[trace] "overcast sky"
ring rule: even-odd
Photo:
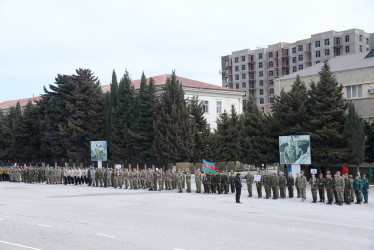
[[[229,54],[233,51],[248,48],[252,49],[281,41],[290,42],[307,38],[312,34],[330,30],[342,30],[357,28],[374,33],[374,0],[359,0],[345,1],[339,0],[289,1],[283,0],[263,1],[207,0],[136,1],[89,0],[85,1],[75,0],[0,0],[0,101],[39,96],[43,91],[43,87],[53,83],[57,74],[73,74],[77,68],[90,68],[99,78],[103,86],[110,83],[112,70],[115,69],[119,78],[127,68],[133,79],[139,79],[143,70],[147,77],[170,73],[175,68],[177,75],[214,84],[220,85],[220,56]]]

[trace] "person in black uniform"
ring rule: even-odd
[[[240,173],[238,173],[234,179],[234,183],[236,188],[236,203],[240,203],[241,188],[242,188]]]

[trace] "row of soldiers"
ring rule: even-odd
[[[364,174],[361,179],[358,174],[353,181],[353,176],[346,174],[342,178],[339,171],[337,171],[333,178],[330,172],[327,172],[325,179],[321,172],[318,178],[313,174],[309,181],[311,188],[313,203],[317,203],[317,190],[320,198],[320,202],[325,202],[325,191],[327,195],[327,204],[332,205],[335,197],[335,204],[343,205],[343,202],[349,205],[353,202],[356,196],[356,204],[361,204],[363,197],[364,199],[364,203],[368,203],[368,198],[369,182]],[[294,198],[294,187],[296,187],[297,193],[297,198],[301,198],[302,202],[306,200],[306,192],[307,180],[303,172],[296,174],[296,181],[291,173],[286,177],[283,172],[270,174],[267,170],[264,175],[262,175],[260,180],[254,181],[254,178],[249,171],[246,176],[246,180],[248,192],[248,197],[252,197],[252,184],[255,183],[257,190],[258,198],[262,198],[262,188],[264,185],[267,200],[271,197],[271,193],[273,193],[273,199],[286,198],[286,191],[288,188],[289,198]],[[261,175],[259,170],[256,175]]]

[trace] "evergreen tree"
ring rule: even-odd
[[[137,96],[138,101],[137,104],[137,117],[134,122],[134,152],[136,152],[136,159],[141,162],[154,161],[155,159],[153,152],[153,144],[155,135],[153,127],[156,119],[156,110],[157,102],[156,91],[154,83],[154,79],[150,78],[148,86],[144,72],[142,75],[140,88],[139,92]]]
[[[160,100],[160,102],[157,106],[157,119],[154,126],[155,134],[155,140],[153,146],[155,155],[160,162],[170,162],[174,163],[182,161],[189,161],[192,156],[192,151],[194,146],[193,137],[193,132],[192,123],[186,101],[184,97],[184,92],[181,84],[177,78],[174,71],[172,72],[171,77],[167,79]]]
[[[345,141],[343,134],[344,130],[346,102],[343,97],[342,86],[338,84],[333,74],[330,70],[330,65],[326,61],[319,74],[320,79],[317,84],[312,83],[309,93],[310,98],[309,101],[311,116],[310,126],[311,136],[312,158],[313,162],[325,166],[330,166],[333,164],[341,162],[344,160],[346,154]]]
[[[279,124],[279,135],[287,136],[290,135],[299,135],[308,133],[309,119],[307,107],[307,89],[303,81],[301,81],[299,76],[297,76],[295,81],[292,86],[290,91],[286,93],[282,90],[279,96],[275,97],[274,108],[274,112],[273,116],[275,121]]]
[[[374,123],[368,124],[370,123],[365,123],[365,127],[364,125],[366,138],[365,149],[365,162],[369,163],[373,163],[374,161]]]
[[[112,159],[119,161],[122,160],[126,160],[130,162],[133,158],[134,152],[132,149],[133,138],[131,130],[131,124],[133,111],[134,95],[134,90],[131,79],[130,75],[127,70],[126,70],[124,75],[120,81],[118,89],[117,98],[117,107],[116,107],[113,119],[114,123],[113,125],[113,132],[111,140],[111,145]]]
[[[208,151],[210,143],[210,129],[208,128],[206,119],[204,115],[203,109],[198,97],[193,97],[189,104],[189,110],[192,120],[193,128],[194,146],[191,159],[194,163],[202,161],[202,158],[208,156]]]
[[[354,105],[350,102],[348,105],[348,112],[345,123],[344,128],[344,136],[346,140],[347,146],[347,162],[349,163],[358,165],[364,161],[365,157],[365,140],[364,125],[359,116],[356,112]]]
[[[15,108],[10,110],[10,114],[9,115],[11,119],[10,121],[11,123],[11,133],[10,131],[11,137],[10,152],[11,158],[15,161],[19,161],[21,158],[22,152],[22,148],[24,141],[25,140],[23,140],[25,136],[23,133],[21,125],[22,125],[22,112],[21,107],[19,102],[18,102]]]
[[[104,107],[103,102],[104,100],[100,83],[90,70],[86,69],[76,69],[76,75],[72,75],[69,79],[71,83],[72,89],[66,95],[66,109],[68,114],[67,119],[67,125],[59,127],[61,134],[65,138],[64,143],[67,153],[68,159],[73,159],[79,162],[83,162],[90,159],[90,141],[103,140],[105,132],[104,129]]]

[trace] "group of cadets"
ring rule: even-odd
[[[131,189],[147,189],[151,191],[172,190],[177,190],[181,193],[185,188],[190,194],[191,190],[191,173],[189,172],[155,169],[140,170],[138,169],[113,169],[109,168],[101,169],[90,168],[32,167],[16,167],[8,168],[0,167],[0,176],[2,181],[55,184],[76,185],[86,184],[95,187],[107,187]],[[353,176],[346,174],[342,177],[338,170],[334,176],[328,171],[325,179],[321,172],[318,178],[313,174],[309,181],[311,188],[313,203],[317,203],[317,195],[320,199],[319,202],[326,202],[330,205],[334,203],[342,206],[344,202],[349,205],[356,199],[355,204],[368,203],[368,198],[369,182],[364,174],[361,179],[358,174],[353,180]],[[278,174],[274,172],[272,174],[267,170],[263,176],[259,170],[256,175],[261,175],[260,180],[255,181],[253,176],[249,171],[245,177],[248,191],[248,197],[253,197],[252,187],[255,183],[258,198],[262,198],[262,192],[263,186],[265,191],[265,199],[271,198],[276,199],[280,198],[285,199],[287,189],[289,198],[294,198],[294,188],[296,188],[297,198],[300,198],[303,203],[306,199],[307,180],[302,171],[295,179],[291,173],[286,177],[282,171]],[[195,175],[196,192],[210,194],[227,194],[230,192],[235,193],[234,177],[234,172],[216,171],[215,173],[207,172],[201,172],[198,168]]]

